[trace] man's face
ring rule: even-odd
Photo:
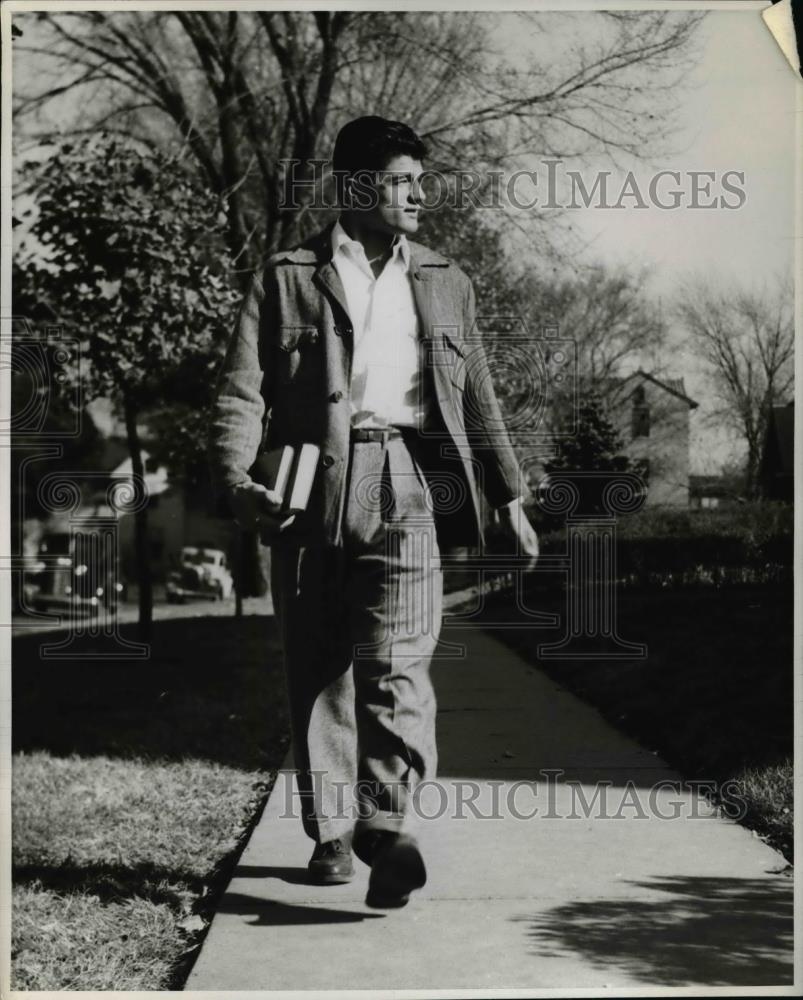
[[[358,214],[361,224],[370,229],[390,235],[417,233],[419,225],[420,200],[418,179],[423,172],[422,162],[407,155],[397,155],[390,159],[383,170],[377,172],[375,181],[360,180],[355,188],[352,209]]]

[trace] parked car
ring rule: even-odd
[[[107,559],[86,560],[81,553],[76,551],[79,545],[77,535],[67,532],[56,531],[44,533],[39,543],[37,557],[25,581],[25,600],[34,607],[44,610],[54,607],[81,607],[92,613],[103,607],[116,609],[117,601],[124,598],[124,585],[120,580],[116,559],[111,566]]]
[[[201,599],[211,599],[221,600],[228,599],[233,591],[233,577],[228,567],[225,553],[218,549],[196,546],[186,546],[182,548],[179,568],[170,572],[167,577],[166,588],[167,600],[171,603],[181,603],[186,600]]]

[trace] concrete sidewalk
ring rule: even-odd
[[[717,815],[689,790],[655,789],[656,782],[677,777],[656,757],[619,734],[597,714],[483,631],[451,628],[446,623],[434,674],[439,700],[440,783],[421,790],[416,828],[429,869],[429,882],[402,911],[372,911],[363,904],[369,870],[357,862],[358,876],[349,886],[317,887],[304,884],[310,845],[297,818],[282,817],[297,810],[290,773],[283,771],[227,890],[185,989],[190,990],[452,989],[755,986],[792,986],[792,879],[779,874],[785,860],[743,828]]]

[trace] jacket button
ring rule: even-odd
[[[353,331],[350,325],[346,324],[337,324],[335,327],[335,332],[337,336],[351,335]]]
[[[339,402],[343,397],[343,391],[337,390],[330,394],[329,401],[335,403]]]
[[[334,463],[335,459],[330,455],[325,455],[322,460],[323,467],[331,467]]]

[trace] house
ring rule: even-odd
[[[784,405],[778,405],[771,408],[763,444],[758,476],[761,493],[764,499],[792,503],[794,499],[794,401]]]
[[[633,469],[641,475],[647,484],[647,506],[688,507],[690,495],[690,414],[699,404],[687,395],[683,378],[661,378],[640,369],[626,377],[612,381],[607,396],[609,414],[617,426],[624,443],[623,452],[630,458]]]
[[[196,488],[188,489],[181,483],[170,480],[164,467],[152,465],[147,451],[143,451],[147,492],[148,532],[151,574],[154,580],[163,580],[170,569],[178,565],[182,548],[186,545],[197,545],[224,550],[230,562],[233,556],[234,534],[232,521],[215,515],[210,489]],[[135,576],[135,520],[132,513],[120,515],[118,528],[119,550],[123,574],[129,579]],[[126,457],[121,463],[109,471],[108,482],[130,479],[132,470],[130,457]],[[102,487],[87,498],[87,508],[99,513],[112,513],[105,505],[105,488]]]
[[[621,439],[621,452],[631,460],[631,468],[642,476],[647,486],[646,506],[688,507],[690,494],[690,414],[699,404],[687,395],[683,378],[661,378],[640,369],[624,377],[612,377],[595,380],[592,389]],[[511,435],[520,461],[527,470],[528,485],[534,490],[542,480],[547,466],[554,453],[554,441],[545,436],[538,441],[528,439],[526,431]]]
[[[647,486],[646,507],[689,507],[691,430],[691,413],[699,404],[688,395],[682,378],[661,378],[640,368],[629,375],[596,379],[589,391],[599,398],[606,417],[613,425],[621,441],[621,453],[630,459],[631,469],[641,475]],[[555,439],[544,433],[538,438],[528,437],[529,428],[510,434],[519,459],[526,471],[530,490],[536,490],[546,473],[546,468],[555,452]],[[559,417],[559,426],[566,426],[566,417]]]
[[[38,479],[32,482],[21,502],[21,554],[33,559],[44,532],[70,531],[70,518],[113,517],[119,514],[108,505],[108,489],[113,483],[131,480],[132,465],[123,426],[108,400],[98,399],[89,404],[83,412],[82,426],[91,431],[92,448],[80,460],[76,458],[63,472],[65,479],[75,483],[79,492],[79,506],[74,512],[34,508]],[[187,489],[183,483],[170,480],[166,469],[153,462],[149,453],[149,431],[142,425],[143,459],[148,500],[148,538],[151,571],[155,581],[163,580],[170,568],[177,564],[183,546],[192,544],[222,549],[231,561],[235,544],[234,527],[232,520],[220,517],[215,509],[210,487]],[[130,581],[135,577],[135,534],[133,513],[121,513],[118,519],[117,532],[121,572]],[[39,479],[50,471],[36,467]]]

